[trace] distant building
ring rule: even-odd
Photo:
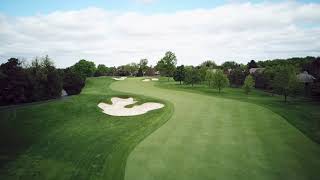
[[[315,81],[313,80],[317,79],[313,76],[307,73],[309,72],[305,71],[303,73],[299,73],[297,76],[298,81],[304,83],[311,83]]]
[[[63,89],[62,89],[61,93],[61,97],[63,97],[68,96],[67,92]]]
[[[250,68],[249,71],[250,74],[253,74],[257,72],[257,73],[261,73],[266,69],[264,68]]]
[[[297,76],[297,80],[302,83],[304,83],[305,95],[306,96],[310,96],[311,94],[311,87],[312,89],[311,85],[314,81],[316,78],[313,76],[307,73],[309,72],[305,71],[303,73],[299,73]]]

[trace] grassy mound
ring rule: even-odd
[[[1,121],[0,122],[0,160],[1,166],[0,175],[0,179],[110,179],[114,180],[119,179],[123,179],[125,166],[127,157],[131,150],[143,139],[167,121],[172,114],[172,105],[167,102],[160,101],[156,99],[131,94],[112,91],[109,87],[113,80],[106,78],[91,78],[86,81],[86,86],[81,94],[67,99],[35,105],[12,109],[2,110],[0,112]],[[97,106],[98,102],[108,102],[113,96],[124,97],[133,97],[141,102],[151,101],[160,102],[166,104],[165,108],[153,111],[143,115],[131,117],[114,117],[103,114]]]

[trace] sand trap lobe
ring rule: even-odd
[[[97,106],[103,110],[103,113],[114,116],[134,116],[144,114],[148,112],[149,111],[162,108],[164,105],[160,103],[158,103],[150,102],[139,105],[134,105],[134,106],[130,108],[126,108],[125,106],[133,104],[137,102],[138,101],[134,101],[131,97],[126,99],[117,97],[112,97],[111,100],[112,104],[100,103]]]

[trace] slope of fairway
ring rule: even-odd
[[[64,100],[3,110],[0,111],[0,180],[15,179],[45,180],[48,179],[58,180],[67,179],[82,179],[86,180],[91,179],[101,179],[120,180],[124,178],[124,172],[127,156],[136,144],[168,120],[172,113],[172,108],[170,103],[160,101],[166,105],[164,108],[152,111],[140,116],[128,117],[115,117],[104,114],[101,109],[97,107],[98,103],[102,101],[108,102],[112,96],[128,96],[128,93],[119,93],[110,90],[109,85],[114,81],[109,78],[93,78],[87,79],[86,86],[81,94]],[[141,96],[129,95],[136,98],[140,102],[159,101]]]
[[[151,82],[142,82],[138,79],[130,79],[126,82],[116,82],[111,85],[112,89],[127,92],[132,92],[171,101],[174,105],[174,114],[169,121],[140,143],[131,153],[127,162],[125,180],[150,180],[154,179],[165,180],[170,179],[174,180],[181,179],[241,179],[245,180],[252,179],[318,179],[320,175],[320,146],[309,139],[280,116],[267,109],[257,105],[239,101],[214,97],[193,93],[158,88]]]

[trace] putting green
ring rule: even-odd
[[[167,100],[174,104],[174,113],[170,120],[140,143],[130,154],[127,161],[125,179],[130,180],[175,179],[225,179],[229,180],[234,179],[267,179],[316,179],[320,177],[320,146],[309,139],[280,116],[267,109],[257,105],[228,99],[219,98],[193,93],[157,88],[153,82],[141,82],[141,79],[129,79],[125,81],[116,82],[111,85],[112,90],[134,93]]]

